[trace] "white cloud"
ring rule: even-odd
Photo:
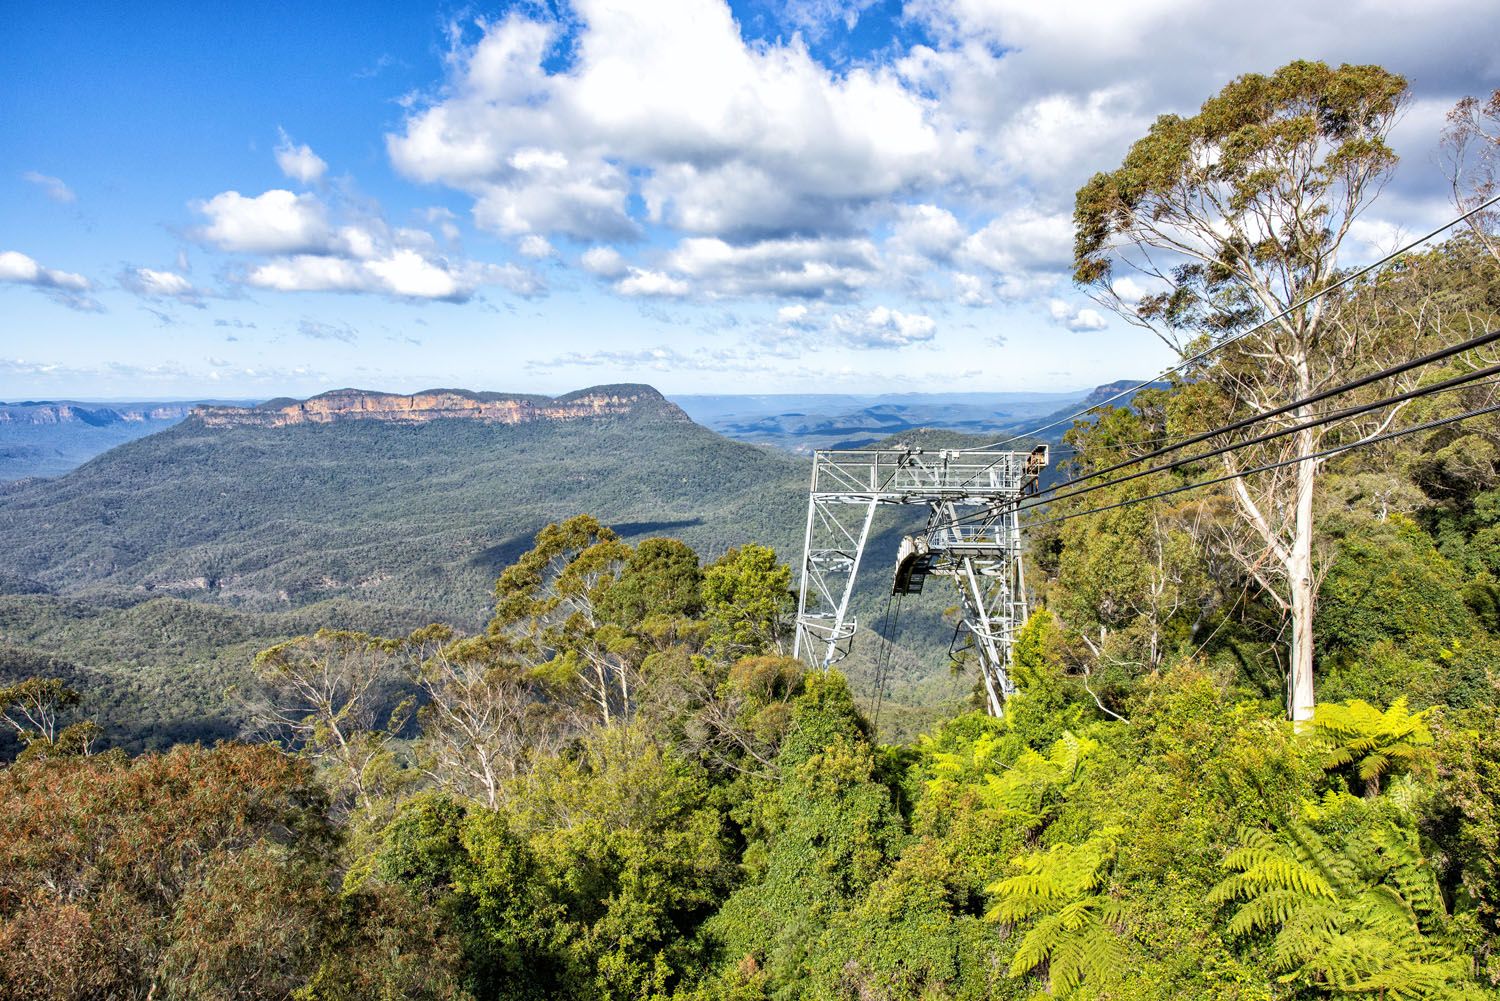
[[[409,249],[397,249],[387,257],[368,260],[364,266],[379,282],[384,289],[397,296],[434,299],[449,299],[465,297],[473,290],[465,289],[461,292],[461,276]]]
[[[483,286],[498,286],[523,296],[536,295],[544,289],[539,278],[517,266],[470,263],[452,263],[440,258],[429,258],[411,248],[397,248],[363,260],[321,255],[295,255],[275,258],[250,270],[243,279],[247,285],[281,292],[307,292],[316,291],[380,293],[398,298],[466,302]]]
[[[965,229],[952,212],[934,204],[901,205],[897,222],[893,229],[891,243],[898,248],[935,260],[946,260],[967,236]]]
[[[65,182],[54,176],[47,175],[34,171],[27,171],[22,176],[24,180],[41,188],[45,195],[50,199],[61,204],[73,204],[76,200],[76,195]]]
[[[1099,311],[1090,307],[1078,307],[1063,300],[1053,298],[1048,304],[1048,312],[1053,323],[1076,332],[1101,330],[1107,328],[1107,321]]]
[[[439,253],[436,239],[424,229],[393,228],[366,206],[342,206],[341,215],[357,214],[351,222],[334,225],[329,207],[315,194],[274,189],[252,198],[230,190],[195,206],[210,221],[195,232],[196,238],[230,252],[268,255],[271,259],[248,267],[240,279],[249,286],[276,291],[372,292],[407,299],[464,302],[485,286],[501,287],[526,297],[545,290],[540,277],[514,264],[499,265],[451,259]],[[442,222],[444,218],[429,211],[428,216]]]
[[[333,340],[351,344],[355,343],[358,337],[357,332],[347,324],[330,323],[304,318],[298,323],[298,332],[308,338],[316,340]]]
[[[581,258],[582,267],[591,274],[604,278],[617,278],[627,273],[627,267],[622,256],[616,249],[606,246],[594,246],[584,253]]]
[[[933,341],[936,330],[936,321],[928,315],[904,313],[881,305],[861,313],[843,313],[832,316],[830,327],[845,343],[858,348],[897,348]]]
[[[1062,213],[1045,213],[1028,208],[1014,210],[996,218],[965,240],[959,253],[964,260],[999,274],[1011,274],[1041,271],[1059,273],[1071,268],[1073,232],[1071,217]]]
[[[89,295],[93,284],[82,275],[45,267],[30,257],[17,251],[0,251],[0,283],[26,285],[37,289],[62,304],[81,311],[101,311],[103,307]]]
[[[808,324],[810,320],[810,310],[807,305],[800,303],[781,307],[777,311],[777,322],[783,325],[793,327],[800,327]]]
[[[394,166],[408,176],[468,193],[477,225],[509,236],[563,236],[586,243],[677,237],[676,249],[639,267],[689,286],[689,297],[858,298],[876,290],[931,302],[950,295],[965,306],[1019,298],[1044,305],[1068,279],[1072,254],[1071,196],[1093,171],[1111,168],[1162,111],[1190,113],[1235,72],[1268,71],[1294,58],[1388,63],[1427,87],[1445,87],[1439,111],[1458,95],[1451,80],[1488,80],[1495,68],[1471,46],[1457,58],[1439,20],[1409,10],[1350,19],[1280,0],[1252,24],[1186,0],[1038,5],[1027,0],[906,0],[900,16],[923,31],[902,30],[895,57],[880,51],[846,69],[840,56],[813,55],[804,41],[859,24],[869,0],[794,0],[758,15],[749,42],[721,0],[577,0],[556,21],[530,5],[497,20],[454,25],[447,76],[429,97],[409,103],[404,122],[385,139]],[[792,246],[813,250],[841,242],[871,247],[864,260],[835,262],[823,255],[755,261]],[[622,258],[583,267],[634,291]],[[1435,136],[1425,110],[1419,132],[1429,150]],[[1500,11],[1478,18],[1500,32]]]
[[[867,240],[813,239],[768,240],[739,246],[717,238],[697,237],[684,240],[667,257],[668,270],[690,279],[696,292],[709,297],[767,296],[801,298],[842,298],[872,283],[880,264],[874,245]]]
[[[428,223],[436,225],[446,241],[450,243],[455,243],[460,239],[461,232],[455,221],[455,216],[453,212],[445,207],[435,206],[424,210],[421,215]]]
[[[273,152],[278,166],[285,176],[305,185],[315,184],[322,179],[327,169],[327,164],[307,144],[297,145],[284,130],[279,130],[280,141]]]
[[[183,275],[173,271],[136,267],[126,270],[121,277],[121,284],[130,291],[145,298],[162,299],[174,299],[203,309],[204,291],[196,287]]]
[[[782,13],[782,19],[810,39],[816,41],[822,39],[829,31],[840,26],[846,31],[854,30],[864,12],[876,4],[879,0],[785,0]]]
[[[979,276],[958,271],[951,276],[959,304],[970,307],[981,307],[993,304],[994,300],[984,280]]]
[[[555,253],[555,249],[546,238],[538,234],[529,234],[521,240],[518,250],[524,256],[535,259],[542,259],[550,257]]]
[[[661,272],[630,267],[628,275],[616,283],[614,289],[622,295],[631,296],[679,298],[688,294],[689,288],[687,282],[670,276]]]
[[[726,237],[779,236],[851,225],[852,216],[871,201],[956,174],[972,158],[966,139],[929,121],[930,103],[907,88],[892,70],[860,67],[836,74],[814,60],[799,41],[747,45],[726,5],[698,0],[660,0],[646,5],[622,0],[580,0],[573,9],[583,25],[567,68],[549,72],[545,64],[559,40],[558,25],[514,14],[484,27],[479,42],[453,52],[451,77],[439,99],[410,113],[401,131],[387,137],[396,168],[416,179],[447,184],[475,195],[475,221],[502,232],[557,232],[580,238],[617,239],[638,229],[626,203],[633,190],[645,199],[648,218],[688,232]]]
[[[309,193],[299,194],[283,189],[271,189],[258,196],[247,197],[236,191],[223,192],[206,201],[195,203],[194,208],[209,221],[194,233],[197,238],[227,251],[276,254],[314,252],[327,249],[332,236],[325,207],[317,197]]]

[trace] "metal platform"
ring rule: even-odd
[[[921,593],[929,576],[950,577],[958,591],[966,646],[977,654],[990,712],[1000,716],[1005,698],[1015,690],[1007,671],[1014,634],[1027,617],[1018,506],[1033,491],[1047,462],[1046,445],[1030,451],[968,451],[915,449],[818,451],[814,457],[799,598],[795,653],[824,668],[846,657],[858,625],[848,607],[868,543],[876,508],[888,505],[925,506],[929,513],[925,532],[905,538],[897,555],[892,594]]]

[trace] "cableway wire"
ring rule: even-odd
[[[1299,310],[1328,294],[1389,263],[1450,228],[1466,220],[1500,201],[1500,193],[1372,263],[1352,272],[1336,282],[1306,297],[1271,317],[1210,346],[1168,368],[1153,378],[1120,391],[1105,399],[1066,417],[980,448],[965,451],[981,451],[998,448],[1016,441],[1037,436],[1044,432],[1073,422],[1121,399],[1132,395],[1202,360],[1210,355]]]
[[[884,688],[889,677],[889,671],[894,653],[895,637],[899,623],[904,593],[895,595],[894,614],[890,621],[890,631],[885,634],[884,656],[882,661],[877,665],[875,702],[872,717],[872,736],[878,743],[880,714],[883,702]]]
[[[1080,512],[1073,512],[1029,523],[1029,529],[1130,506],[1221,483],[1298,463],[1327,457],[1362,447],[1370,446],[1412,434],[1419,433],[1500,411],[1500,402],[1458,414],[1391,431],[1366,439],[1336,446],[1305,456],[1294,457],[1202,481],[1182,485],[1150,495],[1126,500]]]
[[[1483,368],[1375,401],[1330,412],[1309,420],[1272,431],[1244,441],[1232,443],[1077,490],[1049,496],[1032,495],[1015,508],[1018,513],[1023,513],[1056,501],[1070,499],[1157,473],[1165,472],[1299,432],[1423,397],[1449,392],[1500,374],[1500,362]],[[995,512],[983,511],[947,522],[948,527],[993,517]],[[1056,485],[1048,490],[1060,490],[1092,478],[1085,476]],[[1251,470],[1238,475],[1246,475],[1261,470]],[[1113,468],[1120,468],[1132,464],[1125,463]]]
[[[1500,340],[1500,329],[1392,366],[1349,382],[1334,386],[1272,409],[1255,413],[1230,423],[1163,446],[1152,451],[1043,489],[1033,496],[1038,497],[1114,472],[1233,431],[1241,430],[1260,421],[1286,414],[1305,406],[1309,406],[1403,373]],[[1394,397],[1389,402],[1398,402]]]

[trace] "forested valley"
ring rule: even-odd
[[[1487,218],[1355,279],[1334,267],[1341,221],[1394,165],[1382,142],[1405,86],[1379,68],[1301,64],[1235,81],[1193,118],[1163,117],[1114,174],[1100,174],[1078,195],[1078,281],[1124,299],[1118,254],[1192,227],[1191,210],[1210,202],[1241,221],[1266,206],[1287,230],[1250,247],[1219,217],[1207,225],[1216,258],[1173,265],[1171,293],[1131,297],[1132,316],[1178,342],[1192,364],[1067,432],[1062,489],[1027,512],[1033,609],[1011,652],[1016,691],[998,720],[974,707],[905,742],[885,742],[843,676],[790,657],[795,555],[748,543],[709,560],[672,537],[629,542],[586,514],[549,524],[499,573],[488,625],[376,635],[339,622],[261,651],[235,698],[252,724],[237,740],[127,756],[78,711],[80,693],[43,672],[0,690],[0,708],[23,749],[0,773],[0,985],[19,998],[901,999],[1500,998],[1500,413],[1494,405],[1500,324],[1500,247]],[[1473,340],[1481,343],[1233,433],[1225,427],[1295,400]],[[1454,110],[1450,150],[1494,140],[1498,98]],[[1119,466],[1170,443],[1202,438],[1198,449],[1144,466]],[[1455,171],[1460,211],[1495,190]],[[1200,171],[1205,144],[1221,155]]]

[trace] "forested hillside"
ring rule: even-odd
[[[351,419],[327,424],[209,427],[197,418],[107,453],[65,477],[0,488],[0,682],[28,676],[36,663],[52,663],[51,674],[79,679],[90,710],[108,725],[108,741],[134,749],[235,736],[246,721],[225,691],[245,681],[251,655],[274,642],[330,625],[397,634],[437,620],[468,631],[484,624],[494,579],[545,524],[587,511],[629,540],[671,534],[709,557],[754,540],[795,561],[805,518],[807,462],[771,449],[733,442],[689,421],[647,387],[625,387],[648,394],[648,403],[609,417],[508,424],[452,418],[409,423]],[[913,602],[917,609],[895,633],[888,725],[909,733],[957,704],[968,684],[949,670],[941,614],[948,597],[938,593]],[[882,511],[872,548],[882,559],[865,577],[856,610],[871,622],[900,534],[914,530],[901,512]],[[871,663],[883,640],[870,633],[849,666],[863,694],[870,694]],[[902,435],[900,441],[971,448],[981,439],[931,432]]]
[[[1206,264],[1171,268],[1171,289],[1117,304],[1180,348],[1185,362],[1121,406],[1101,407],[1069,431],[1062,469],[1024,505],[1036,602],[1010,653],[1016,689],[999,718],[959,711],[911,739],[883,740],[844,676],[787,657],[793,573],[765,544],[693,545],[666,529],[624,536],[588,513],[555,520],[497,556],[484,620],[377,631],[359,618],[370,605],[303,605],[328,622],[261,650],[234,698],[254,740],[136,755],[109,750],[74,678],[37,659],[0,700],[21,752],[0,774],[0,984],[21,997],[587,999],[930,1001],[937,999],[1500,999],[1500,248],[1490,216],[1368,274],[1335,267],[1343,217],[1374,195],[1395,161],[1383,142],[1406,95],[1405,82],[1377,67],[1298,64],[1234,80],[1195,117],[1163,116],[1114,173],[1097,175],[1078,196],[1077,280],[1108,297],[1112,267],[1213,203]],[[72,567],[103,566],[80,540],[61,551]],[[1251,244],[1252,215],[1287,227]]]

